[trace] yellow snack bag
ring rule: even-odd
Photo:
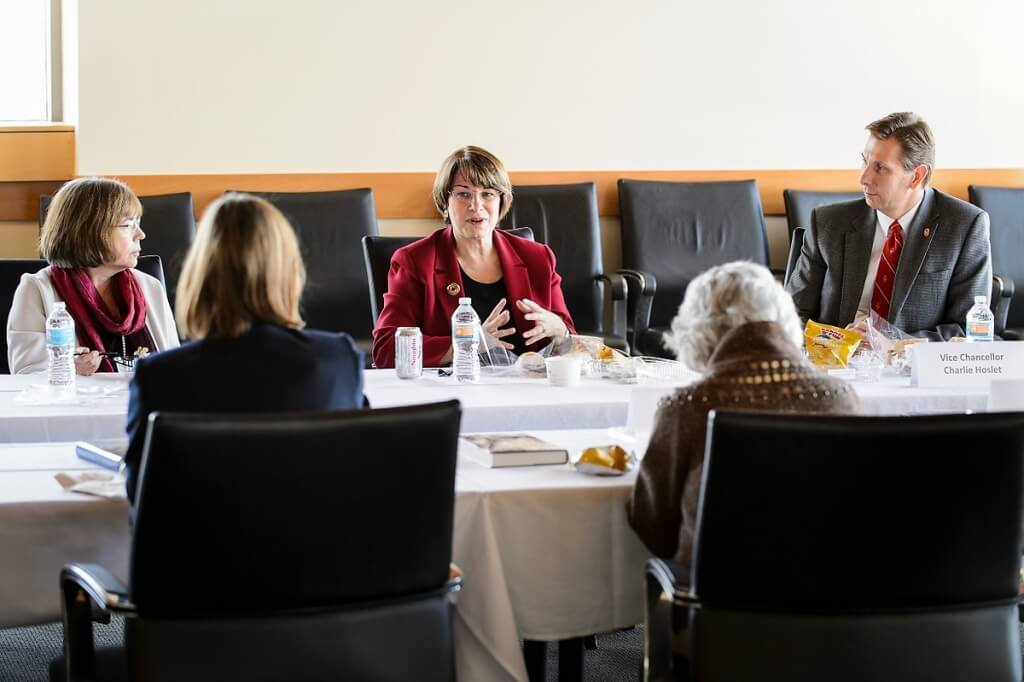
[[[636,461],[632,454],[620,446],[612,444],[585,448],[574,465],[577,471],[595,475],[621,475],[633,469]]]
[[[845,367],[862,340],[862,334],[855,331],[845,329],[808,320],[806,324],[804,333],[805,343],[808,359],[813,365],[824,368],[835,367]]]

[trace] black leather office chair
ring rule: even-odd
[[[804,227],[798,227],[792,231],[790,242],[786,268],[783,280],[783,286],[787,285],[799,259],[805,231]]]
[[[392,255],[400,248],[416,241],[421,237],[375,236],[367,236],[362,238],[364,266],[369,289],[369,298],[374,326],[383,307]],[[515,228],[507,231],[511,234],[530,240],[534,240],[534,234],[531,228]]]
[[[602,337],[607,345],[628,353],[626,325],[626,281],[618,273],[603,273],[603,266],[599,214],[594,182],[572,184],[513,186],[513,200],[510,211],[500,224],[501,228],[531,227],[536,240],[549,246],[555,254],[564,296],[578,334]],[[605,300],[606,290],[610,301],[610,329],[605,326]]]
[[[854,200],[863,199],[863,193],[858,191],[844,192],[837,192],[785,189],[783,195],[790,243],[792,243],[795,230],[799,227],[806,228],[810,226],[811,216],[815,208],[822,206]]]
[[[23,274],[34,273],[46,267],[48,262],[42,259],[0,259],[0,309],[6,320],[12,306],[14,295]],[[163,284],[165,284],[160,256],[146,255],[139,258],[136,269],[155,277]],[[9,374],[7,335],[5,331],[0,337],[0,374]]]
[[[970,185],[968,189],[970,201],[987,212],[990,217],[992,260],[994,279],[992,308],[996,318],[996,333],[1008,340],[1024,340],[1024,188],[997,187]],[[998,310],[1000,304],[1005,302],[1005,311]],[[997,285],[1001,287],[1001,296],[997,295]],[[1001,320],[1001,312],[1005,315]]]
[[[450,575],[456,454],[460,417],[458,401],[399,408],[253,416],[152,414],[142,464],[131,552],[129,584],[123,585],[99,566],[67,565],[61,575],[65,630],[65,657],[74,679],[90,679],[96,659],[98,680],[111,671],[145,681],[418,680],[453,682],[452,614],[448,595],[462,583]],[[104,650],[94,657],[90,619],[106,619],[112,612],[126,615],[124,648]],[[64,660],[51,665],[51,679],[63,679]]]
[[[630,318],[632,329],[631,346],[636,354],[672,357],[663,344],[663,335],[677,311],[689,282],[695,277],[712,266],[736,260],[748,260],[768,266],[768,249],[764,218],[756,182],[752,180],[729,182],[667,182],[620,179],[618,183],[623,243],[623,271],[629,284]]]
[[[141,226],[147,237],[142,242],[142,253],[159,256],[163,267],[165,286],[169,301],[173,311],[177,284],[184,260],[194,238],[196,229],[192,196],[189,192],[171,194],[144,196],[139,197],[143,210]],[[41,229],[44,222],[52,197],[48,195],[40,195],[39,225]]]
[[[1017,603],[1024,503],[1024,413],[896,417],[828,417],[720,412],[711,414],[691,574],[683,576],[680,564],[656,559],[648,562],[645,661],[648,680],[687,679],[697,682],[772,680],[846,682],[856,680],[1019,682],[1022,672]],[[689,643],[689,657],[672,671],[672,632]]]
[[[379,233],[372,190],[368,188],[318,192],[246,192],[267,199],[283,212],[297,232],[307,271],[307,282],[302,301],[302,312],[308,328],[349,333],[363,352],[369,364],[371,356],[373,319],[368,304],[369,296],[362,256],[358,245],[364,236],[375,236]]]

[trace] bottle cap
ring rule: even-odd
[[[471,304],[471,297],[461,297],[457,300],[460,305],[465,304]]]
[[[975,296],[974,299],[975,304],[986,305],[987,305],[987,297],[982,295],[980,296]]]

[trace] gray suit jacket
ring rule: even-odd
[[[897,269],[888,321],[909,334],[928,332],[947,324],[964,325],[966,315],[978,295],[990,296],[992,278],[988,214],[977,207],[929,187],[906,236]],[[876,225],[876,212],[862,199],[817,208],[813,213],[810,227],[805,234],[801,253],[787,288],[793,299],[800,317],[838,326],[846,326],[854,320],[865,282]]]

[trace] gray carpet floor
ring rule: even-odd
[[[57,623],[31,627],[0,630],[0,682],[47,682],[49,661],[62,652],[62,625]],[[598,649],[585,653],[585,679],[589,682],[625,682],[637,680],[642,654],[642,629],[637,629],[598,635]],[[97,645],[113,644],[120,641],[123,630],[123,621],[114,618],[109,625],[95,624]],[[557,682],[557,647],[549,645],[547,657],[547,682]]]
[[[49,662],[62,653],[62,624],[52,623],[38,626],[0,630],[0,682],[47,682]],[[585,652],[585,676],[587,681],[602,682],[627,682],[637,679],[642,653],[642,631],[638,629],[598,635],[598,649]],[[120,641],[123,631],[123,619],[114,618],[109,625],[94,624],[97,646],[112,645]],[[557,646],[549,646],[547,657],[547,682],[557,682]]]

